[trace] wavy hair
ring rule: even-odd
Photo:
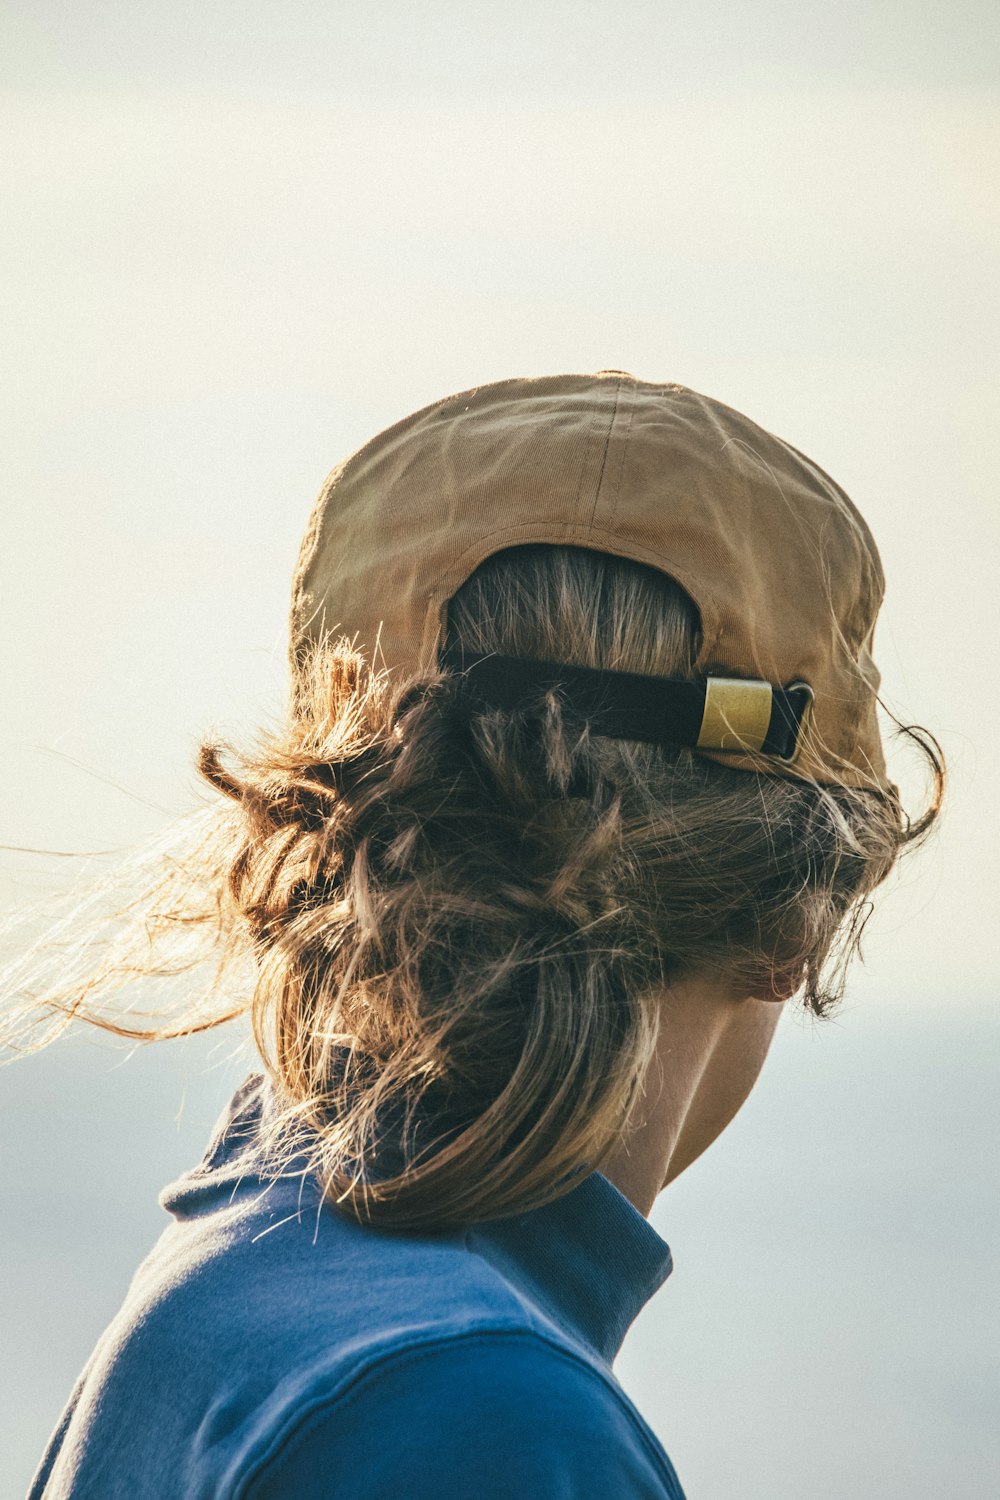
[[[909,818],[894,795],[730,768],[685,749],[593,735],[555,690],[535,695],[513,712],[475,704],[445,670],[396,682],[339,638],[300,655],[288,719],[242,755],[213,742],[201,747],[199,770],[225,799],[184,857],[174,854],[123,913],[132,946],[116,937],[103,960],[21,1010],[49,1022],[45,1038],[75,1018],[142,1040],[183,1035],[246,1013],[280,1106],[271,1143],[278,1157],[304,1139],[329,1201],[358,1221],[418,1229],[502,1217],[551,1200],[607,1156],[635,1102],[657,1041],[665,989],[684,973],[714,971],[753,989],[776,970],[799,977],[802,1005],[822,1017],[837,1004],[876,889],[903,850],[925,838],[940,809],[945,771],[939,745],[925,730],[899,725],[928,763],[933,789],[921,815]],[[497,552],[460,589],[448,607],[448,643],[480,651],[666,676],[691,676],[698,649],[699,617],[686,592],[655,569],[582,548],[534,545]],[[188,968],[203,937],[215,957],[216,979],[174,1019],[137,1027],[105,1000],[128,979]],[[254,977],[244,993],[222,1001],[217,981],[237,960],[250,958]]]

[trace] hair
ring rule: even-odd
[[[898,725],[926,760],[934,786],[920,817],[906,816],[895,794],[731,768],[686,749],[594,735],[556,691],[540,692],[512,712],[475,703],[452,673],[434,670],[398,682],[339,638],[299,652],[288,718],[243,754],[213,742],[201,746],[199,771],[224,797],[183,857],[173,853],[119,917],[134,936],[22,1011],[49,1022],[43,1042],[75,1018],[142,1040],[184,1035],[247,1013],[279,1106],[272,1145],[309,1141],[309,1162],[331,1203],[360,1222],[424,1230],[506,1216],[549,1201],[606,1158],[638,1098],[664,1016],[664,991],[685,974],[714,972],[752,992],[776,971],[795,978],[805,1009],[824,1017],[838,1004],[876,889],[904,849],[925,837],[941,807],[945,765],[933,735]],[[651,567],[580,548],[534,544],[493,554],[448,605],[447,642],[466,649],[663,676],[691,676],[700,641],[698,611],[681,587]],[[181,972],[195,962],[183,945],[206,935],[216,961],[215,981],[174,1020],[137,1027],[103,1000],[136,977]],[[254,979],[236,999],[220,1000],[219,976],[249,956]],[[151,956],[167,941],[168,961]]]

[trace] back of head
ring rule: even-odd
[[[317,1131],[321,1169],[338,1206],[364,1220],[415,1227],[498,1217],[550,1199],[603,1160],[632,1107],[655,1045],[666,986],[685,972],[717,970],[752,988],[777,967],[802,977],[804,1004],[823,1014],[839,997],[846,961],[858,941],[866,897],[927,822],[907,824],[892,794],[728,767],[686,748],[595,735],[556,689],[530,695],[512,712],[470,700],[453,674],[432,669],[392,680],[343,640],[326,638],[301,656],[288,728],[236,777],[208,754],[204,769],[243,806],[244,834],[232,864],[231,891],[257,947],[260,969],[255,1011],[259,1041],[291,1113]],[[458,588],[446,612],[448,643],[469,650],[671,678],[692,676],[702,641],[698,611],[682,587],[654,568],[588,548],[538,543],[495,552]]]

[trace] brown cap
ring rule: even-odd
[[[649,564],[679,582],[700,613],[702,639],[695,672],[709,681],[712,712],[724,727],[713,739],[709,701],[699,751],[726,764],[844,785],[889,788],[876,713],[879,674],[869,653],[885,580],[872,534],[848,496],[817,464],[740,413],[682,386],[641,381],[621,371],[512,379],[474,388],[429,405],[376,436],[332,471],[320,495],[302,546],[293,586],[292,653],[325,634],[356,636],[357,647],[405,675],[437,665],[449,598],[490,554],[523,543],[569,544]],[[760,752],[762,737],[738,720],[748,693],[726,699],[722,678],[754,679],[777,689],[807,683],[813,699],[792,763]]]

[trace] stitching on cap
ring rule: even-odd
[[[606,437],[601,462],[601,466],[597,481],[593,503],[587,523],[588,529],[593,526],[597,508],[600,498],[611,440],[619,407],[620,398],[623,385],[623,381],[620,377],[616,387],[614,403]]]
[[[610,528],[614,524],[620,497],[627,445],[629,438],[636,405],[633,391],[633,399],[629,407],[624,432],[621,438],[621,447],[617,473],[611,497],[611,506],[606,525]]]
[[[589,451],[594,436],[598,429],[598,423],[601,416],[601,405],[596,399],[591,415],[589,427],[583,447],[576,494],[574,501],[572,520],[563,523],[562,533],[563,539],[569,534],[570,530],[580,525],[579,515],[583,484]],[[607,439],[605,445],[605,455],[607,450]],[[610,426],[607,437],[610,438]]]

